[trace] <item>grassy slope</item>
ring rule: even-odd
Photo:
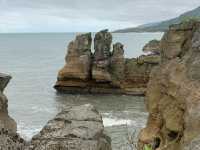
[[[161,32],[166,31],[171,24],[174,24],[179,23],[189,17],[200,18],[200,7],[197,8],[191,11],[189,11],[179,16],[179,17],[164,21],[156,23],[147,24],[143,25],[133,28],[129,28],[113,31],[116,32],[120,33],[133,32]]]

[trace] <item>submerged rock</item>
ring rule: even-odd
[[[117,43],[113,45],[113,51],[111,52],[112,35],[106,29],[97,33],[96,34],[94,40],[94,54],[91,54],[91,40],[90,33],[77,36],[75,44],[81,46],[75,46],[80,48],[74,48],[74,43],[75,42],[71,42],[68,47],[68,53],[66,57],[66,64],[63,69],[59,72],[57,81],[54,87],[57,91],[61,92],[70,93],[92,93],[115,94],[123,94],[144,95],[149,77],[150,71],[154,66],[159,64],[160,60],[160,56],[156,54],[156,55],[153,54],[145,56],[142,56],[137,59],[128,59],[124,58],[124,49],[122,43]],[[83,43],[88,43],[83,46]],[[83,38],[86,42],[83,42]]]
[[[147,107],[149,114],[148,121],[146,127],[140,132],[139,139],[139,149],[143,150],[143,146],[146,144],[155,145],[157,142],[155,149],[176,150],[183,150],[187,149],[189,150],[188,146],[193,149],[197,146],[199,146],[198,138],[200,135],[200,115],[199,111],[200,105],[200,71],[199,67],[200,53],[199,55],[200,50],[198,44],[200,37],[198,33],[200,28],[200,22],[190,22],[171,26],[168,32],[164,36],[161,41],[161,63],[158,67],[154,68],[151,74],[146,96]]]
[[[31,146],[30,146],[32,150],[47,150],[45,149],[52,150],[67,150],[65,149],[74,150],[111,150],[111,140],[104,132],[103,122],[101,116],[98,112],[92,105],[88,104],[86,105],[72,107],[63,111],[57,115],[54,119],[49,121],[46,126],[42,129],[38,135],[34,136],[31,142]]]

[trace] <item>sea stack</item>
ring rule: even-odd
[[[200,22],[194,22],[192,21],[170,26],[169,31],[165,33],[161,41],[161,61],[160,65],[154,68],[151,73],[146,95],[147,109],[149,113],[148,121],[146,127],[140,132],[139,139],[139,150],[143,150],[145,145],[151,145],[154,149],[159,150],[163,149],[168,150],[197,150],[200,146],[200,76]]]
[[[70,42],[68,48],[66,58],[65,60],[66,62],[65,66],[60,70],[58,74],[57,81],[54,87],[58,92],[71,93],[89,93],[112,94],[121,94],[144,95],[145,93],[146,87],[149,77],[150,72],[153,67],[159,64],[160,60],[160,55],[155,54],[145,55],[138,58],[132,59],[128,59],[124,58],[124,47],[120,42],[113,44],[113,48],[111,51],[112,43],[112,34],[107,30],[103,30],[95,34],[94,43],[94,54],[91,49],[92,42],[91,33],[81,34],[76,37],[75,41]]]

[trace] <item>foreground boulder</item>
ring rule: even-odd
[[[104,129],[101,115],[98,112],[92,105],[89,104],[85,105],[72,107],[63,111],[57,115],[54,119],[49,121],[46,126],[42,129],[38,135],[34,136],[29,147],[30,149],[35,150],[71,150],[111,150],[111,139],[107,136],[104,133]]]
[[[160,60],[160,55],[152,53],[150,55],[146,55],[142,56],[137,59],[128,59],[124,58],[124,49],[122,44],[120,43],[113,44],[113,49],[111,52],[112,37],[111,33],[108,32],[108,30],[104,30],[96,33],[94,40],[94,54],[91,53],[91,33],[79,35],[76,38],[75,43],[75,47],[79,47],[78,49],[73,46],[74,44],[70,43],[68,47],[68,52],[66,58],[66,64],[63,69],[62,68],[58,75],[57,81],[54,87],[57,91],[61,92],[70,93],[92,93],[115,94],[125,94],[140,95],[144,95],[149,77],[150,72],[153,67],[159,64]]]
[[[200,106],[200,40],[200,22],[189,22],[171,26],[168,32],[167,31],[161,41],[161,63],[158,67],[154,68],[151,74],[146,96],[147,107],[149,114],[147,125],[140,133],[139,138],[139,149],[142,150],[145,145],[153,146],[153,149],[160,150],[162,149],[167,150],[184,150],[199,149],[200,145],[199,135],[200,137],[200,114],[199,110]]]

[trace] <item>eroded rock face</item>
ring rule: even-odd
[[[124,87],[122,88],[126,90],[126,93],[135,93],[137,95],[143,95],[141,94],[145,93],[147,84],[149,80],[149,75],[151,71],[154,66],[153,64],[149,64],[145,62],[142,63],[142,65],[139,61],[138,63],[138,59],[133,58],[131,59],[126,59],[125,64],[125,75],[122,86]]]
[[[16,133],[17,127],[16,123],[8,114],[8,102],[7,97],[2,93],[9,82],[11,78],[11,76],[4,74],[0,73],[0,149],[5,150],[9,150],[7,149],[14,150],[24,150],[24,149],[26,145],[25,141]]]
[[[11,76],[4,74],[1,73],[0,76],[0,89],[1,87],[0,96],[0,129],[4,128],[6,131],[6,128],[10,132],[16,133],[16,123],[8,114],[8,102],[7,98],[3,93],[3,91],[7,85],[11,78]]]
[[[108,32],[108,30],[104,30],[99,32],[95,35],[94,42],[94,48],[95,50],[94,55],[94,59],[92,71],[92,78],[98,82],[110,82],[111,80],[111,76],[109,72],[110,62],[110,58],[111,54],[110,49],[112,41],[112,37],[111,33]]]
[[[114,84],[119,85],[120,85],[123,79],[124,79],[125,71],[125,66],[124,51],[123,45],[121,43],[117,43],[113,45],[113,50],[111,58],[111,68],[112,80]]]
[[[66,65],[61,70],[58,75],[58,80],[67,79],[72,79],[88,80],[86,79],[90,78],[91,62],[91,41],[92,43],[91,33],[86,33],[88,34],[77,35],[75,41],[70,42],[70,43],[68,47],[68,52],[66,58],[65,57]]]
[[[26,141],[22,138],[16,133],[11,132],[6,129],[5,130],[4,128],[0,130],[0,149],[5,150],[24,150],[28,147],[26,147],[27,145]]]
[[[31,142],[31,144],[30,149],[35,150],[47,150],[45,149],[52,150],[67,150],[65,149],[74,150],[111,150],[111,140],[108,136],[104,134],[104,129],[102,120],[101,116],[98,112],[92,105],[88,104],[86,105],[72,107],[63,111],[57,115],[54,119],[49,121],[46,126],[42,129],[38,135],[34,136]]]
[[[75,42],[71,42],[68,47],[68,53],[66,57],[66,64],[64,68],[59,72],[57,81],[55,86],[54,86],[56,90],[60,92],[71,93],[83,93],[118,94],[125,94],[140,95],[144,95],[149,77],[150,71],[153,67],[159,64],[160,60],[160,56],[157,54],[144,55],[136,59],[128,59],[124,58],[124,49],[122,43],[117,43],[113,45],[113,49],[111,53],[112,36],[107,29],[99,32],[95,35],[94,42],[94,54],[91,54],[91,33],[80,35],[76,38]]]
[[[199,83],[200,75],[199,67],[200,53],[199,44],[200,38],[199,34],[200,24],[199,22],[190,22],[178,25],[174,25],[170,27],[169,31],[166,33],[161,41],[161,50],[162,56],[161,60],[162,62],[159,67],[154,68],[151,74],[146,96],[147,108],[149,112],[149,116],[146,128],[141,131],[139,137],[139,149],[142,150],[144,145],[147,144],[153,145],[154,149],[158,150],[162,149],[169,150],[185,150],[195,142],[196,145],[200,145],[200,143],[197,142],[200,135],[200,115],[199,111],[200,105],[200,81]]]

